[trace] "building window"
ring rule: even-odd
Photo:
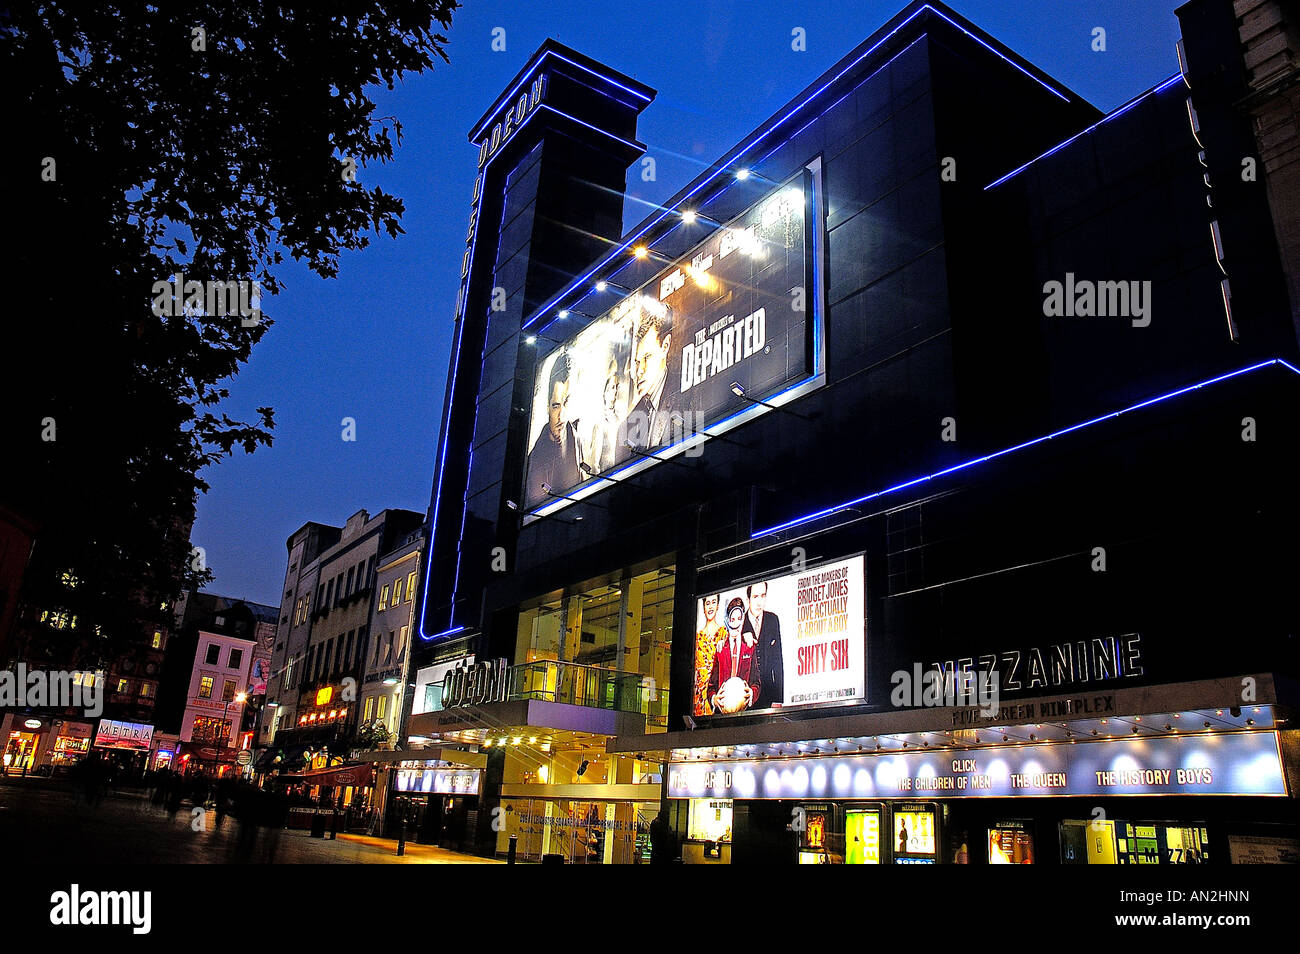
[[[121,693],[128,693],[130,688],[129,680],[125,679],[118,679],[116,692]]]
[[[226,680],[224,683],[222,698],[222,702],[230,702],[234,701],[236,684],[234,680]]]
[[[345,592],[350,595],[353,590],[355,568],[349,568],[347,575],[345,587]]]
[[[206,652],[206,665],[218,665],[220,645],[215,644],[208,644]]]
[[[395,606],[402,602],[403,584],[404,580],[400,577],[393,582],[393,590],[392,605]]]
[[[412,571],[407,578],[407,601],[412,601],[416,582],[417,571]]]
[[[237,669],[242,665],[242,649],[231,648],[229,652],[228,661],[228,668]]]
[[[199,694],[199,698],[211,698],[213,687],[213,677],[209,676],[203,676],[200,681]]]
[[[371,721],[372,707],[374,701],[374,697],[368,697],[365,702],[364,710],[363,721],[367,722]]]
[[[162,649],[162,635],[160,631],[155,631],[152,638],[151,648],[156,649]]]
[[[152,684],[146,682],[141,684],[139,693],[142,698],[147,698],[152,696]]]
[[[223,743],[229,736],[230,722],[212,717],[198,716],[194,719],[191,734],[191,741],[198,743]]]
[[[400,665],[403,662],[407,639],[408,627],[404,626],[399,630],[396,662]]]
[[[322,606],[327,606],[331,604],[333,599],[334,585],[334,580],[330,580],[327,585]]]
[[[386,713],[387,699],[387,695],[381,695],[378,699],[376,718],[380,720],[384,719]]]
[[[389,585],[385,584],[382,589],[379,602],[377,607],[379,611],[384,611],[387,607],[389,592]]]

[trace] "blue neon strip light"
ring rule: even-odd
[[[600,80],[628,93],[646,103],[652,102],[653,97],[619,83],[607,75],[599,73],[552,50],[548,50],[537,60],[536,68],[527,72],[525,76],[511,91],[507,96],[499,97],[495,105],[499,107],[510,103],[518,92],[533,81],[548,57],[558,59],[594,76]],[[471,142],[477,138],[481,132],[489,126],[498,113],[498,108],[494,108],[483,121],[471,130],[468,137]]]
[[[1047,441],[1122,415],[1163,402],[1187,393],[1272,365],[1281,365],[1300,375],[1300,371],[1282,359],[1274,358],[1248,366],[1151,398],[1147,400],[989,454],[969,460],[933,473],[912,479],[860,497],[751,533],[751,540],[766,536],[840,512],[860,504],[973,466]]]
[[[559,302],[588,281],[639,240],[684,203],[700,192],[774,132],[777,128],[806,107],[889,40],[915,18],[928,10],[993,53],[1066,102],[1070,102],[1070,98],[1031,73],[955,22],[938,10],[926,4],[902,22],[892,31],[860,55],[833,77],[778,119],[768,123],[761,133],[738,152],[724,159],[716,170],[700,182],[675,205],[651,220],[633,236],[615,249],[583,275],[550,299],[522,326],[526,329],[545,315]]]
[[[1176,74],[1156,87],[1141,94],[1090,126],[984,187],[984,191],[988,191],[1020,173],[1034,163],[1057,152],[1111,120],[1129,111],[1148,97],[1159,93],[1182,78],[1181,74]]]
[[[588,129],[592,130],[631,148],[639,152],[645,152],[645,145],[624,139],[560,110],[542,102],[538,107],[543,110],[547,110],[572,121]]]

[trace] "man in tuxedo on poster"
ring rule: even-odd
[[[765,610],[768,587],[766,581],[749,585],[746,589],[748,605],[743,626],[743,633],[755,642],[755,663],[758,669],[760,687],[754,708],[780,707],[784,702],[784,676],[780,621],[777,614]]]

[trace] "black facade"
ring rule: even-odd
[[[1246,87],[1228,2],[1183,6],[1183,70],[1170,50],[1171,78],[1106,116],[943,5],[913,3],[639,226],[604,250],[569,237],[594,231],[591,206],[561,201],[535,217],[549,228],[544,263],[502,267],[529,250],[524,226],[505,225],[492,279],[471,277],[465,335],[483,318],[482,297],[500,283],[521,307],[491,315],[463,354],[448,396],[448,422],[478,406],[475,434],[446,423],[444,460],[468,463],[468,481],[435,479],[434,513],[452,514],[467,500],[462,533],[436,522],[425,638],[470,638],[479,656],[516,659],[521,604],[662,557],[676,572],[667,732],[616,738],[610,752],[658,752],[665,761],[665,802],[685,835],[685,805],[668,790],[673,765],[761,750],[780,759],[785,744],[853,738],[891,737],[957,754],[990,742],[945,709],[923,743],[925,721],[890,699],[897,672],[998,670],[1003,704],[1117,693],[1151,687],[1177,716],[1221,708],[1228,732],[1278,728],[1281,747],[1294,746],[1284,726],[1297,666],[1294,539],[1300,519],[1289,463],[1297,439],[1300,352],[1264,189],[1237,174],[1254,145],[1249,121],[1235,105]],[[708,235],[805,170],[815,184],[810,314],[817,328],[816,384],[789,404],[740,421],[701,448],[613,480],[593,477],[572,502],[517,515],[535,361]],[[845,705],[698,721],[692,718],[696,597],[861,552],[865,565],[866,697]],[[958,837],[1002,819],[1038,827],[1036,856],[1056,858],[1057,826],[1079,815],[1073,799],[942,801],[939,860],[988,860],[981,841]],[[1171,818],[1224,833],[1265,830],[1295,839],[1293,799],[1138,799],[1102,801],[1111,819]],[[798,838],[788,828],[795,800],[735,799],[734,860],[794,860]],[[584,153],[557,155],[549,139],[520,159],[497,193],[509,210],[531,177],[582,167]],[[1035,736],[1012,716],[994,721],[1015,743],[1090,743],[1079,711],[1065,707],[1054,734]],[[1246,723],[1234,685],[1264,683],[1262,724]],[[460,561],[455,614],[448,617],[438,562]],[[728,412],[738,415],[774,394],[738,395]],[[1131,735],[1179,734],[1147,721]]]

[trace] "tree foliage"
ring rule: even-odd
[[[372,234],[401,234],[402,199],[363,183],[366,165],[391,161],[403,131],[397,117],[379,115],[370,94],[443,61],[454,1],[262,3],[249,0],[183,3],[20,3],[0,12],[0,52],[10,80],[11,222],[4,259],[11,328],[23,337],[22,349],[9,347],[3,386],[8,467],[0,468],[0,500],[41,524],[27,601],[62,598],[55,578],[65,568],[77,572],[84,619],[110,619],[128,603],[158,604],[206,576],[189,554],[188,534],[198,493],[207,488],[200,471],[240,448],[248,453],[272,441],[273,409],[261,406],[253,420],[236,420],[222,410],[226,386],[270,327],[271,298],[282,289],[276,272],[288,254],[324,278],[337,275],[341,251],[366,248]],[[192,307],[156,315],[154,286],[180,273],[186,281],[256,281],[262,289],[260,322]]]

